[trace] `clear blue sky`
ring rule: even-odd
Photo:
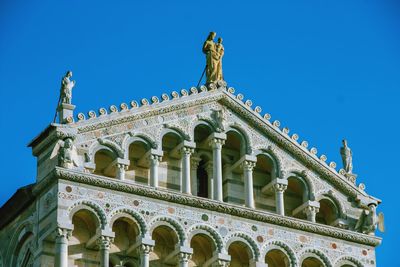
[[[35,181],[35,162],[27,143],[51,122],[57,102],[61,76],[69,69],[73,70],[76,83],[73,102],[77,105],[77,112],[83,112],[129,101],[195,86],[205,65],[201,47],[209,31],[213,30],[223,37],[225,46],[224,75],[228,83],[283,124],[298,134],[330,159],[340,163],[339,149],[342,138],[346,137],[353,151],[355,172],[359,175],[358,181],[366,184],[367,192],[383,200],[379,209],[385,213],[387,231],[382,245],[377,249],[379,266],[393,266],[398,260],[397,246],[400,240],[398,203],[400,182],[398,169],[399,140],[400,32],[399,8],[395,1],[355,0],[318,1],[320,0],[254,2],[250,4],[243,1],[172,1],[109,1],[44,1],[1,0],[0,5],[0,64],[2,167],[0,194],[0,204],[5,202],[17,188]]]

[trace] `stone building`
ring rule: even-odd
[[[86,266],[146,266],[196,266],[343,267],[375,266],[375,248],[382,240],[374,234],[376,222],[375,208],[380,201],[366,193],[363,185],[357,187],[354,175],[349,175],[343,170],[337,171],[335,162],[328,162],[326,155],[317,155],[317,148],[309,148],[306,141],[299,142],[299,136],[280,126],[280,121],[270,121],[270,114],[261,115],[261,108],[226,86],[223,80],[209,85],[142,100],[110,107],[88,112],[87,118],[82,112],[75,117],[72,103],[62,103],[59,109],[60,123],[52,123],[29,144],[37,161],[37,175],[35,183],[18,190],[0,210],[0,266]],[[360,223],[359,219],[369,215],[372,221],[366,220]]]

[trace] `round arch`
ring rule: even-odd
[[[346,213],[345,209],[342,203],[336,195],[332,190],[328,190],[318,193],[318,194],[316,198],[316,201],[319,201],[323,199],[327,199],[333,202],[336,206],[338,210],[339,214],[339,218],[341,218],[345,219]]]
[[[73,217],[75,213],[81,210],[86,210],[93,214],[96,217],[98,225],[101,229],[105,228],[107,224],[107,217],[105,212],[100,206],[95,203],[91,201],[85,200],[80,200],[71,205],[68,210],[68,217],[71,223]]]
[[[247,133],[245,129],[241,126],[237,124],[232,124],[228,126],[225,132],[225,134],[228,134],[229,132],[233,132],[239,135],[243,140],[243,147],[240,149],[242,150],[243,148],[243,153],[248,155],[252,154],[252,149],[250,136]]]
[[[297,267],[299,262],[294,251],[290,246],[283,242],[278,240],[274,240],[270,241],[264,245],[262,251],[263,251],[262,256],[263,259],[265,259],[266,255],[271,251],[275,249],[280,251],[286,255],[289,260],[289,263],[291,267]]]
[[[256,156],[256,157],[261,155],[265,156],[272,161],[275,173],[273,174],[276,176],[271,179],[277,178],[281,178],[282,174],[282,162],[280,158],[274,150],[269,146],[268,148],[264,148],[258,149],[254,151],[254,156]]]
[[[190,138],[190,136],[184,132],[183,131],[183,130],[173,126],[166,126],[161,130],[160,137],[157,141],[161,143],[162,140],[165,135],[171,133],[177,135],[180,139],[182,141],[191,139]],[[159,147],[161,147],[160,145]]]
[[[89,147],[88,154],[87,154],[89,158],[90,163],[95,163],[95,156],[98,151],[102,150],[106,151],[117,158],[118,156],[118,152],[114,150],[114,148],[101,144],[97,141],[96,141]]]
[[[308,193],[308,199],[312,201],[316,200],[315,199],[315,187],[313,182],[310,178],[308,174],[304,171],[294,170],[289,170],[285,173],[284,178],[285,179],[287,180],[292,177],[299,179],[304,185]]]
[[[187,237],[183,227],[181,226],[179,222],[178,222],[172,218],[163,216],[160,216],[153,218],[151,222],[149,224],[149,228],[148,232],[149,236],[151,236],[155,228],[159,226],[165,226],[171,228],[176,234],[179,240],[180,245],[184,245],[187,241]]]
[[[205,224],[195,224],[188,229],[188,237],[187,241],[190,245],[191,240],[195,235],[199,234],[203,234],[209,237],[213,242],[219,253],[226,253],[226,252],[223,240],[219,233],[217,232],[211,227]]]
[[[358,260],[350,256],[341,256],[336,262],[334,266],[337,267],[343,267],[341,266],[347,264],[351,265],[355,265],[357,267],[363,267],[363,264]]]
[[[114,210],[109,214],[108,219],[109,217],[108,224],[109,228],[112,229],[112,227],[115,221],[120,218],[125,217],[131,219],[137,226],[140,232],[140,234],[143,238],[148,232],[148,229],[145,221],[141,214],[135,211],[128,207],[121,207],[123,208],[118,208]]]
[[[26,219],[28,220],[23,221],[14,231],[7,250],[3,259],[5,264],[7,260],[12,266],[17,266],[12,264],[13,262],[9,262],[9,261],[13,261],[14,259],[14,252],[16,251],[17,247],[21,241],[23,236],[24,236],[28,233],[33,233],[33,223],[30,219]]]
[[[195,130],[198,126],[205,126],[209,128],[211,132],[215,132],[216,131],[214,126],[212,120],[211,120],[207,118],[203,118],[195,120],[192,124],[191,123],[189,134],[190,132],[190,139],[193,140],[194,140]]]
[[[248,246],[251,252],[252,259],[255,259],[253,260],[258,261],[260,256],[260,251],[255,241],[249,236],[244,233],[238,232],[234,232],[236,233],[233,233],[226,238],[227,241],[225,242],[226,250],[228,250],[230,245],[235,242],[240,241],[238,242],[242,242]]]
[[[122,143],[122,147],[124,152],[124,159],[129,159],[129,148],[131,144],[137,142],[141,143],[145,145],[147,149],[156,148],[156,143],[147,136],[143,136],[138,134],[134,136],[128,135],[125,137]]]
[[[322,252],[321,251],[316,249],[312,249],[308,248],[299,253],[300,257],[299,263],[302,264],[305,259],[312,257],[310,258],[315,258],[321,261],[325,266],[326,267],[333,267],[332,263],[330,261],[326,255]]]

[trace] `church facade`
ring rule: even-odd
[[[375,248],[382,240],[374,235],[375,223],[362,222],[361,229],[359,218],[368,211],[368,207],[376,207],[380,201],[366,193],[363,185],[357,186],[355,176],[350,176],[342,169],[337,171],[335,162],[330,162],[313,147],[280,125],[280,121],[271,121],[269,114],[262,115],[260,108],[220,80],[200,87],[132,102],[88,112],[87,116],[81,113],[74,117],[72,103],[62,103],[59,108],[60,122],[51,124],[29,144],[37,161],[37,177],[35,183],[18,190],[0,210],[0,266],[43,266],[47,267],[92,266],[114,267],[121,266],[157,266],[308,267],[376,267]]]

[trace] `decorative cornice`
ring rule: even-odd
[[[197,97],[191,98],[182,98],[181,102],[177,97],[172,106],[170,100],[166,100],[160,103],[156,102],[151,107],[148,104],[143,106],[139,109],[135,107],[129,110],[125,110],[124,112],[116,113],[117,116],[111,116],[114,114],[107,115],[109,120],[105,120],[100,117],[98,119],[95,117],[86,121],[78,122],[73,125],[78,128],[78,133],[83,133],[124,123],[135,121],[135,120],[175,111],[187,108],[196,105],[206,104],[207,103],[217,101],[222,97],[222,90],[218,90],[220,89],[211,91],[207,94],[202,94],[206,97],[202,98]]]
[[[290,217],[281,216],[270,212],[256,210],[203,198],[181,194],[160,189],[156,190],[150,187],[141,185],[118,181],[113,179],[92,174],[82,173],[78,171],[69,170],[58,167],[53,171],[53,175],[60,179],[96,186],[113,190],[147,197],[198,208],[228,214],[234,216],[241,217],[253,220],[277,225],[308,232],[327,236],[339,239],[362,244],[372,246],[378,246],[381,242],[381,238],[367,235],[333,227],[309,222]]]

